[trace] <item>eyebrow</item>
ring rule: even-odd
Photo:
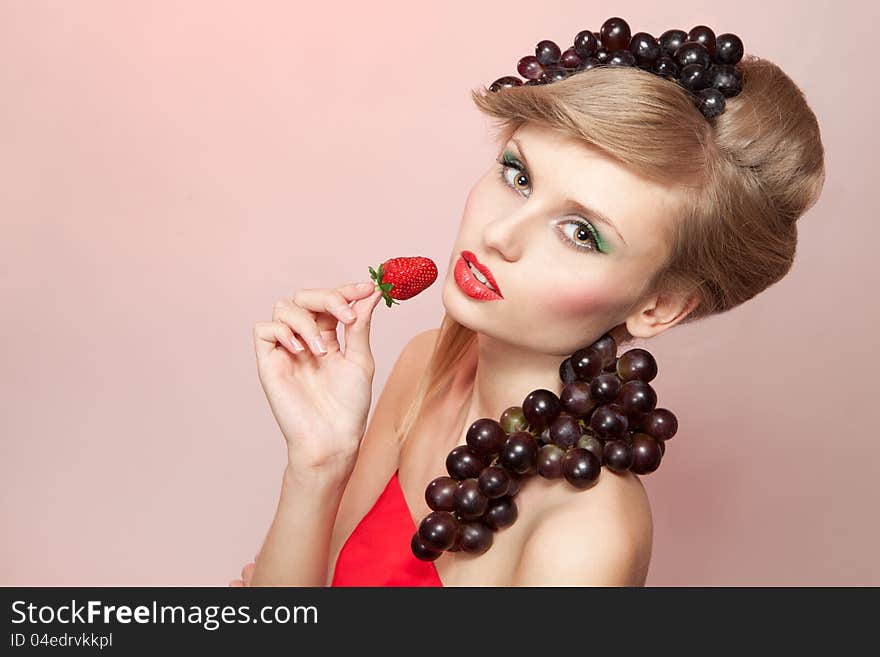
[[[609,227],[616,233],[618,237],[625,245],[627,244],[623,237],[617,229],[614,223],[604,214],[595,209],[585,205],[573,199],[567,199],[566,202],[570,205],[575,207],[580,213],[594,217],[595,219]],[[519,152],[526,167],[531,170],[524,150],[521,143],[514,137],[510,140],[516,145]]]

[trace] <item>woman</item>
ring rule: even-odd
[[[796,220],[817,201],[824,181],[823,149],[817,121],[797,86],[774,63],[748,56],[739,63],[743,90],[709,121],[679,84],[633,67],[601,67],[546,84],[472,93],[478,108],[498,122],[499,157],[470,191],[441,294],[446,313],[439,329],[420,334],[405,347],[384,389],[365,435],[374,366],[369,344],[369,323],[381,293],[371,285],[305,290],[276,304],[272,320],[255,325],[255,342],[261,383],[290,449],[276,516],[255,563],[247,565],[233,585],[644,585],[650,563],[652,526],[649,501],[637,474],[606,469],[588,492],[532,476],[517,495],[518,521],[497,533],[491,549],[478,556],[457,550],[428,563],[413,557],[407,537],[430,510],[423,496],[427,482],[446,473],[445,459],[477,418],[495,418],[537,387],[560,392],[559,362],[609,332],[620,346],[635,338],[648,339],[674,326],[734,308],[781,279],[792,266],[797,241]],[[474,259],[489,269],[495,292],[477,295],[461,286],[453,272]],[[341,353],[334,329],[343,321],[347,353]],[[390,530],[396,539],[381,545]]]

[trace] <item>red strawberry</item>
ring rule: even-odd
[[[388,307],[397,302],[392,299],[406,300],[420,293],[430,286],[436,280],[438,273],[436,265],[430,258],[418,256],[416,257],[398,257],[387,260],[378,267],[378,272],[369,266],[371,278],[376,281],[381,289]]]

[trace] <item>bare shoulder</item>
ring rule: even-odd
[[[525,541],[515,573],[515,585],[538,586],[643,586],[647,576],[653,536],[653,524],[649,498],[639,477],[630,472],[618,474],[603,468],[599,481],[587,491],[566,491],[560,502],[548,508],[531,530]],[[546,559],[547,554],[566,554],[566,559]]]

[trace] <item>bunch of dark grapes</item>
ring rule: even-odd
[[[602,66],[616,66],[635,67],[676,82],[690,92],[697,107],[706,118],[717,116],[725,109],[725,98],[739,94],[742,89],[742,71],[735,65],[743,58],[744,50],[740,37],[732,33],[717,35],[706,25],[695,26],[689,32],[679,29],[665,30],[658,39],[646,32],[631,33],[630,27],[624,19],[612,16],[603,23],[599,32],[583,30],[575,35],[572,45],[564,51],[552,40],[542,40],[536,45],[535,54],[522,57],[517,64],[517,71],[526,81],[514,76],[504,76],[494,81],[488,89],[493,92],[503,88],[525,85],[548,84],[579,72]]]
[[[603,466],[619,473],[628,470],[640,475],[656,471],[665,453],[665,442],[674,436],[678,427],[676,416],[666,408],[657,408],[657,395],[650,383],[658,373],[656,361],[646,349],[634,348],[616,358],[617,346],[612,336],[606,333],[590,346],[577,350],[560,364],[559,373],[563,385],[558,396],[547,388],[530,391],[520,406],[507,407],[499,419],[481,418],[472,423],[466,434],[466,444],[454,447],[445,459],[448,474],[434,478],[425,489],[425,499],[432,511],[422,519],[411,540],[412,551],[420,560],[433,561],[445,551],[460,551],[481,555],[491,547],[495,532],[514,523],[518,514],[515,498],[525,480],[536,474],[548,479],[564,479],[576,489],[585,490],[596,484]]]

